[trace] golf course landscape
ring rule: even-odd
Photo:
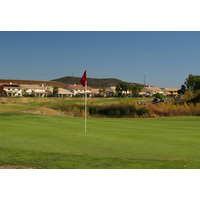
[[[196,116],[188,116],[149,118],[95,118],[89,117],[87,120],[87,132],[84,131],[84,117],[73,117],[67,116],[60,112],[48,108],[48,106],[65,101],[69,104],[76,102],[83,103],[85,99],[79,99],[45,98],[1,98],[1,101],[6,101],[6,104],[0,106],[0,168],[23,168],[78,169],[94,169],[98,168],[103,169],[163,169],[167,168],[172,169],[185,169],[200,168],[200,117]],[[108,99],[103,100],[101,99],[93,101],[99,104],[112,103],[120,99]],[[133,102],[138,100],[133,98]]]

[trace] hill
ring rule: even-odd
[[[135,85],[137,83],[130,83],[122,81],[118,79],[110,78],[103,79],[95,78],[87,78],[87,82],[88,86],[95,88],[99,88],[106,87],[115,86],[119,83],[122,82]],[[60,83],[71,84],[78,84],[78,85],[82,83],[80,83],[81,77],[77,77],[67,76],[65,77],[64,77],[52,80],[50,81],[62,82]]]
[[[11,82],[21,84],[31,84],[35,85],[34,84],[38,85],[43,84],[46,86],[54,86],[61,87],[63,88],[67,86],[67,84],[59,82],[53,81],[46,81],[30,80],[23,80],[7,79],[0,79],[0,83],[7,83]]]

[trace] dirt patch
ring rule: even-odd
[[[67,115],[63,112],[48,108],[42,107],[41,108],[35,109],[34,110],[30,110],[22,111],[22,113],[38,114],[45,115],[54,115],[61,116],[65,116]]]
[[[55,109],[45,108],[40,108],[40,110],[41,114],[46,115],[53,115],[62,116],[66,116],[66,114],[60,111],[54,110]]]
[[[33,167],[29,167],[21,165],[15,165],[17,166],[11,165],[2,165],[4,166],[0,166],[0,169],[35,169]]]

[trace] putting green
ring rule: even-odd
[[[87,128],[87,133],[84,133],[84,118],[69,118],[58,116],[48,116],[29,114],[0,114],[0,165],[24,165],[29,167],[42,168],[200,168],[200,117],[179,117],[147,119],[103,119],[92,118],[88,119]]]

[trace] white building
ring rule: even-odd
[[[149,87],[144,87],[143,90],[147,92],[146,95],[152,96],[156,94],[157,93],[164,94],[164,90],[162,90],[162,89],[158,87],[154,87],[148,86]]]
[[[116,92],[116,86],[111,86],[106,88],[108,92]]]
[[[99,91],[99,89],[93,89],[92,87],[91,91],[91,95],[92,97],[97,96],[100,94]]]
[[[180,88],[168,88],[164,87],[164,94],[167,96],[177,96],[178,94],[178,90],[180,90]]]
[[[142,91],[137,94],[140,96],[147,96],[147,91],[146,91],[142,89]]]
[[[83,85],[79,85],[73,84],[75,85],[69,85],[65,88],[68,90],[72,92],[73,94],[73,96],[78,96],[76,95],[80,96],[84,96],[85,94],[85,87],[81,86]],[[92,88],[88,86],[87,87],[87,91],[86,91],[89,96],[91,96],[92,90]]]
[[[72,97],[73,93],[70,91],[66,89],[62,88],[58,88],[58,97]],[[48,96],[52,96],[53,94],[53,86],[48,86],[45,88],[48,95]]]
[[[38,85],[20,84],[22,85],[20,85],[24,93],[27,93],[29,95],[34,94],[34,96],[41,97],[45,97],[47,96],[47,92],[45,90],[44,84]]]
[[[22,89],[17,83],[13,83],[11,82],[9,83],[0,83],[0,93],[3,94],[4,92],[4,95],[9,96],[22,96]]]

